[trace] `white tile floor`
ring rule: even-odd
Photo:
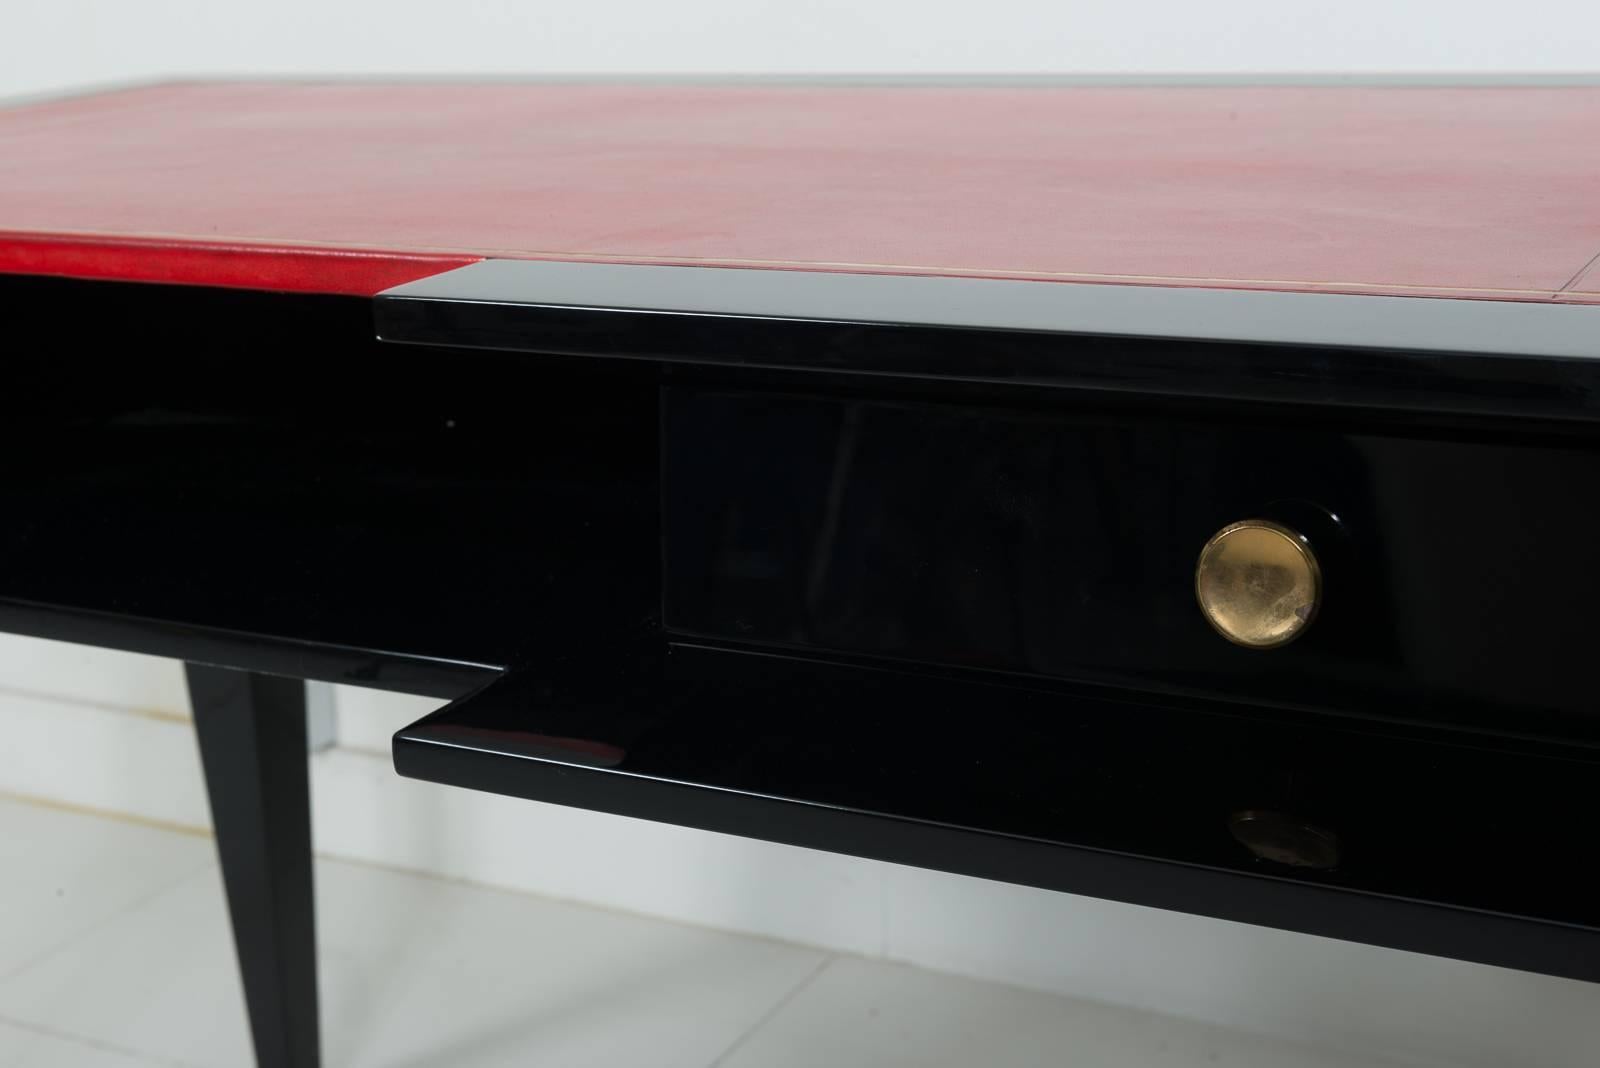
[[[345,863],[323,860],[317,867],[325,1059],[330,1068],[524,1066],[723,1066],[729,1068],[1066,1065],[1075,1068],[1183,1068],[1221,1064],[1243,1068],[1372,1068],[1378,1062],[1132,1010],[1103,1006],[756,939]],[[249,1065],[247,1025],[237,984],[224,904],[210,839],[0,798],[0,1068],[118,1068]]]

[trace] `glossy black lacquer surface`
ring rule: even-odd
[[[1571,852],[1594,824],[1597,770],[1581,673],[1588,566],[1596,440],[1586,385],[1521,379],[1514,362],[1457,380],[1471,403],[1418,404],[1415,356],[1377,366],[1358,404],[1288,372],[1331,365],[1224,345],[1222,364],[1140,362],[1139,340],[1094,341],[1085,367],[1139,370],[1116,385],[838,373],[837,357],[983,354],[996,368],[1060,355],[1022,332],[890,333],[853,325],[558,313],[524,354],[375,342],[369,301],[9,278],[0,281],[10,347],[1,457],[0,627],[254,670],[451,695],[514,672],[396,738],[402,773],[460,785],[1563,975],[1595,978],[1595,883]],[[1329,613],[1300,645],[1255,659],[1204,632],[1188,596],[1187,563],[1213,523],[1310,502],[1345,510],[1329,550]],[[1331,872],[1272,865],[1235,841],[1228,820],[1244,810],[1279,813],[1338,834],[1342,858]],[[774,351],[818,356],[804,370],[755,365]],[[1269,390],[1213,388],[1219,366]]]
[[[316,1068],[320,1064],[315,922],[305,685],[298,680],[188,664],[186,678],[242,982],[245,992],[257,1065],[286,1068]]]
[[[374,311],[380,335],[395,342],[721,366],[1189,398],[1207,401],[1254,401],[1429,416],[1470,415],[1512,420],[1600,421],[1600,307],[1430,298],[1377,297],[785,271],[490,260],[380,293]]]
[[[0,280],[7,331],[5,417],[0,423],[0,482],[5,488],[0,539],[0,625],[7,629],[266,671],[453,696],[535,649],[550,628],[611,625],[615,617],[651,609],[621,608],[610,591],[654,605],[657,421],[654,374],[620,365],[578,365],[381,346],[372,337],[369,300],[10,278]]]
[[[946,672],[897,672],[645,641],[618,648],[576,648],[459,701],[396,735],[396,766],[405,775],[525,797],[998,879],[1580,978],[1600,979],[1600,899],[1572,852],[1600,816],[1599,764],[1378,733],[1241,718],[1207,706],[1107,700],[1084,693],[998,685]],[[1257,859],[1230,834],[1230,818],[1244,810],[1283,813],[1335,834],[1342,858],[1332,871],[1314,871]]]
[[[1303,709],[1600,741],[1600,711],[1592,689],[1593,605],[1600,602],[1600,571],[1581,547],[1600,542],[1600,448],[1585,442],[1554,443],[1263,420],[1205,418],[1205,413],[1021,409],[954,398],[942,401],[675,387],[663,393],[664,622],[675,633],[1050,676]],[[1255,650],[1229,644],[1205,623],[1192,592],[1196,557],[1208,538],[1232,520],[1271,517],[1306,533],[1323,563],[1323,611],[1304,637],[1283,649]]]

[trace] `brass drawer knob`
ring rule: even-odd
[[[1195,593],[1204,617],[1225,639],[1249,648],[1270,648],[1286,644],[1300,635],[1315,619],[1322,596],[1321,568],[1306,538],[1296,531],[1266,520],[1251,519],[1229,524],[1207,541],[1200,554],[1195,575]]]

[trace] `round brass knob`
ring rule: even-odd
[[[1268,520],[1252,519],[1228,524],[1204,545],[1196,567],[1195,586],[1197,600],[1206,619],[1225,639],[1249,648],[1273,648],[1294,640],[1314,621],[1322,597],[1321,568],[1304,535]]]

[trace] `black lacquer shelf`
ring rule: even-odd
[[[1573,828],[1592,825],[1600,811],[1597,760],[1526,753],[1322,724],[1268,723],[1220,708],[1144,701],[942,673],[927,674],[638,639],[551,657],[538,667],[515,673],[399,732],[395,740],[396,767],[403,774],[437,782],[994,879],[1584,979],[1600,979],[1600,909],[1589,885],[1574,873]],[[1333,834],[1339,858],[1331,870],[1305,870],[1254,857],[1229,830],[1241,813],[1289,813]]]

